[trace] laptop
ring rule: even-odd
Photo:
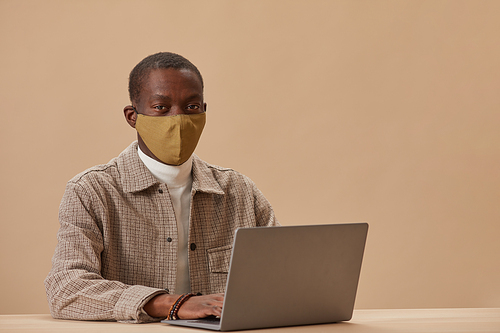
[[[350,223],[344,224],[243,228],[236,229],[230,264],[222,313],[221,318],[189,320],[167,320],[161,321],[169,324],[222,331],[226,331],[330,323],[350,320],[352,316],[368,228],[368,223]]]

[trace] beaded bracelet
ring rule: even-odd
[[[177,314],[182,304],[188,299],[193,296],[196,296],[196,294],[190,293],[185,293],[177,298],[177,299],[173,304],[169,310],[169,313],[166,319],[169,320],[177,320],[178,318]]]

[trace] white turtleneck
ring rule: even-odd
[[[143,153],[138,147],[138,153],[141,160],[157,180],[167,185],[177,222],[178,238],[177,271],[175,293],[180,294],[190,292],[190,284],[188,260],[188,238],[192,181],[192,165],[193,155],[186,162],[181,165],[177,166],[168,165],[157,161]]]

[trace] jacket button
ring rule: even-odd
[[[197,250],[196,249],[196,244],[195,243],[191,243],[190,245],[190,249],[193,251]]]
[[[161,194],[164,192],[162,191],[164,190],[160,189],[157,191]]]
[[[168,237],[167,240],[167,242],[172,242],[172,238],[170,237]]]

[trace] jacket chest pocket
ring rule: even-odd
[[[209,277],[211,293],[221,293],[225,292],[225,288],[228,274],[231,255],[232,245],[228,245],[224,246],[210,249],[207,250],[209,267]]]

